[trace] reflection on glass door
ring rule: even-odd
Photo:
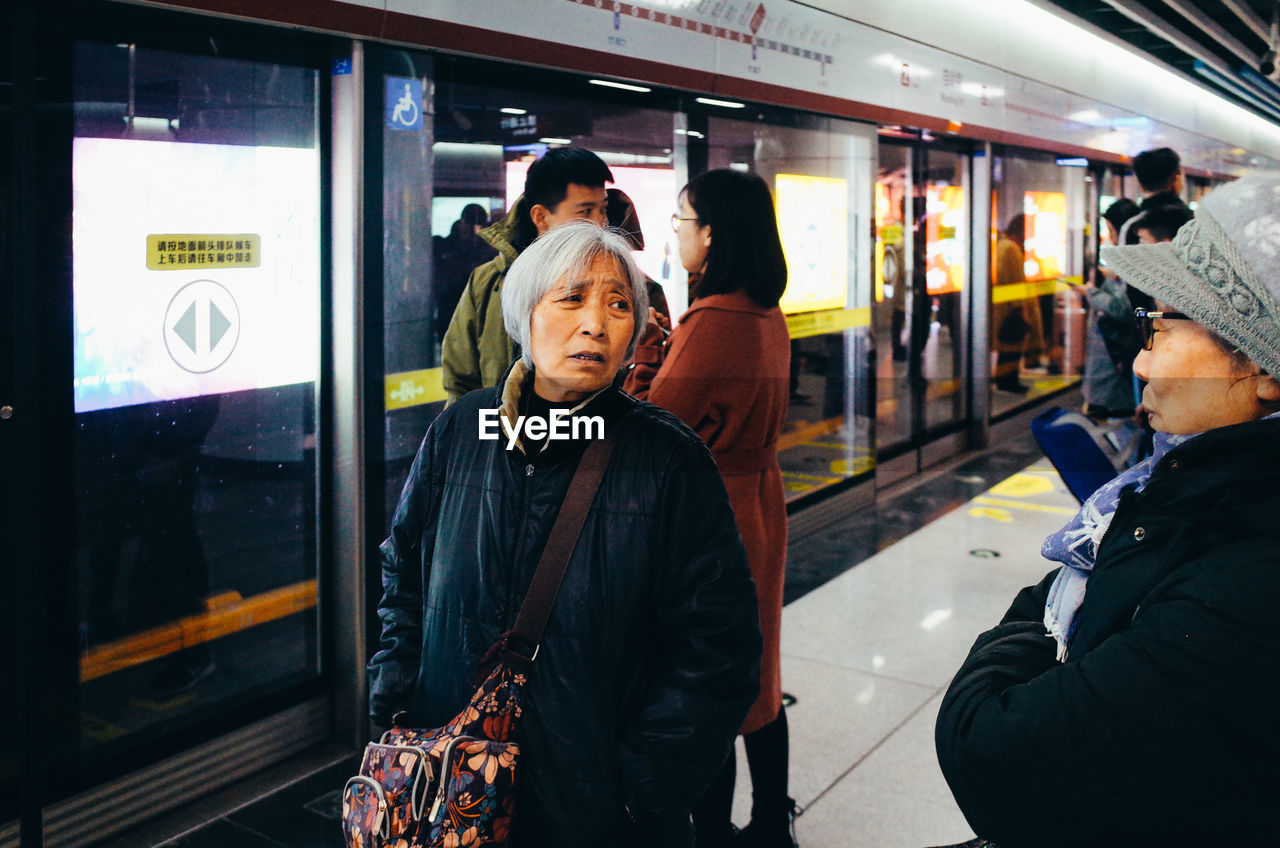
[[[707,167],[748,169],[762,177],[773,191],[779,231],[788,266],[788,285],[780,305],[787,319],[791,340],[788,414],[777,447],[788,499],[801,498],[870,472],[874,466],[867,401],[866,375],[871,317],[868,302],[871,251],[865,223],[871,218],[871,155],[875,138],[870,126],[806,115],[783,126],[766,120],[743,120],[715,117],[706,120]]]
[[[175,53],[123,44],[79,43],[75,53],[76,119],[72,156],[74,192],[73,267],[76,541],[79,745],[83,761],[108,768],[191,745],[231,714],[266,710],[266,699],[319,675],[316,527],[316,411],[320,353],[320,161],[317,71],[307,68]]]
[[[1031,151],[1003,150],[993,161],[991,254],[992,260],[990,369],[992,378],[991,409],[996,417],[1078,381],[1083,368],[1086,324],[1080,286],[1083,281],[1088,186],[1092,184],[1086,169],[1058,163],[1052,155]],[[1098,194],[1104,209],[1115,199],[1119,181],[1112,179],[1099,187]],[[1117,383],[1110,403],[1124,403],[1129,389]]]
[[[962,300],[968,283],[968,158],[964,154],[882,141],[880,148],[875,203],[876,261],[873,320],[876,342],[876,430],[878,452],[893,454],[953,428],[964,420]]]
[[[925,177],[924,186],[925,277],[924,298],[917,300],[915,314],[919,322],[921,388],[923,392],[923,437],[964,420],[962,299],[967,283],[969,233],[968,220],[968,156],[955,152],[927,149],[923,151]]]
[[[911,282],[914,264],[914,236],[909,209],[913,188],[910,147],[882,143],[879,152],[879,162],[875,194],[875,272],[873,318],[876,352],[876,426],[877,448],[882,451],[910,441],[912,436],[912,401],[908,376],[908,355],[911,327],[909,305],[912,301]]]

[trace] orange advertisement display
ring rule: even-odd
[[[1024,273],[1027,281],[1035,281],[1055,279],[1064,275],[1067,261],[1066,196],[1059,192],[1028,191],[1024,193],[1025,234],[1024,249]]]
[[[775,180],[775,203],[779,230],[788,268],[788,283],[780,304],[785,314],[791,314],[828,309],[844,309],[847,305],[848,281],[848,185],[846,180],[802,175],[778,174]]]
[[[964,219],[966,213],[963,187],[931,182],[927,187],[926,212],[926,291],[931,295],[959,292],[963,289],[965,274]]]

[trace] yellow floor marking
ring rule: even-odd
[[[989,493],[997,495],[1011,497],[1024,497],[1052,492],[1055,488],[1053,482],[1043,477],[1021,473],[1016,473],[990,488]]]
[[[813,441],[803,443],[807,446],[845,450],[849,449],[849,445],[845,443],[841,443]],[[852,449],[855,454],[870,454],[870,448],[865,446],[856,446]]]
[[[830,469],[833,473],[847,476],[851,476],[863,473],[875,467],[875,460],[868,455],[851,459],[842,459],[834,461],[830,464]]]
[[[172,654],[181,650],[313,608],[317,603],[317,580],[308,580],[267,591],[243,600],[236,593],[225,592],[206,601],[206,612],[192,615],[89,649],[80,659],[80,683]]]
[[[1032,503],[1023,501],[1012,501],[980,496],[973,499],[973,503],[1017,509],[1027,511],[1045,512],[1054,514],[1069,515],[1075,515],[1078,510],[1071,508]]]
[[[985,507],[975,507],[968,510],[970,516],[981,518],[988,518],[1003,523],[1009,523],[1013,521],[1013,516],[1008,510]]]
[[[91,740],[99,742],[106,742],[127,735],[126,730],[103,719],[88,713],[81,713],[81,729],[82,735]]]
[[[838,482],[840,478],[820,476],[789,471],[783,471],[783,478],[797,478],[803,480],[809,480],[827,483]]]
[[[779,435],[777,443],[779,452],[781,452],[837,431],[843,426],[843,420],[839,416],[826,419],[802,424],[794,429]]]

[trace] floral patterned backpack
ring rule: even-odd
[[[520,717],[522,691],[567,566],[609,460],[620,427],[606,438],[590,444],[577,467],[514,627],[494,645],[481,663],[482,671],[497,659],[465,709],[443,727],[424,730],[401,727],[399,713],[380,741],[367,745],[359,774],[348,781],[343,794],[343,829],[346,848],[463,848],[505,845],[510,833],[516,798],[515,785],[519,746],[514,740],[517,721]]]

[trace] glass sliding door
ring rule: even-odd
[[[967,420],[965,299],[971,283],[968,278],[970,226],[968,154],[931,145],[882,139],[879,148],[875,196],[876,273],[873,292],[874,306],[877,452],[888,458],[919,447],[933,439],[959,430]]]
[[[926,438],[952,429],[965,420],[963,298],[967,295],[970,239],[969,178],[969,155],[927,146],[923,151],[923,182],[917,182],[917,195],[923,188],[924,276],[923,297],[916,300],[914,334],[920,353],[919,370],[923,395],[922,435]]]
[[[196,55],[112,40],[74,44],[74,137],[71,144],[73,317],[74,495],[75,584],[68,592],[78,638],[75,700],[78,719],[78,757],[105,774],[184,748],[294,692],[315,691],[320,678],[317,436],[321,317],[321,218],[320,81],[317,69],[216,55]]]
[[[994,417],[1078,382],[1084,365],[1085,307],[1080,290],[1085,266],[1086,214],[1091,184],[1087,167],[1058,164],[1054,155],[1006,148],[994,156],[992,172],[992,243],[991,335],[992,413]],[[1109,204],[1114,185],[1104,185],[1098,194],[1101,202]]]
[[[911,146],[881,142],[879,149],[875,193],[875,272],[873,316],[874,321],[876,402],[875,413],[877,449],[883,451],[909,443],[913,437],[913,400],[908,365],[914,314],[913,278],[915,265],[914,184]]]
[[[760,175],[772,190],[788,269],[788,286],[781,303],[791,333],[791,381],[788,417],[779,441],[779,457],[788,497],[793,500],[871,472],[874,466],[871,432],[870,383],[872,242],[869,231],[872,218],[875,130],[869,125],[810,115],[761,116],[755,121],[690,114],[690,136],[705,153],[690,156],[690,176],[696,175],[695,157],[707,168],[747,169]],[[693,135],[705,131],[705,142]]]

